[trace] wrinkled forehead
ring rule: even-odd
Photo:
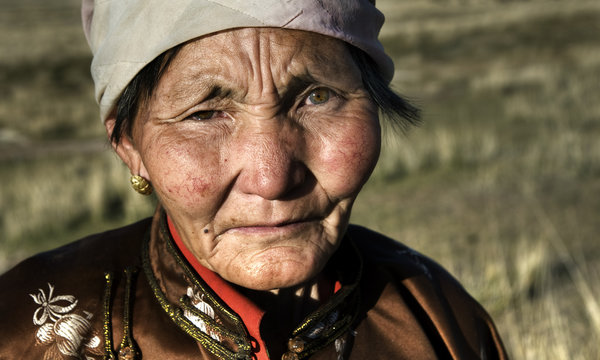
[[[82,15],[87,38],[94,55],[91,70],[95,85],[96,98],[100,105],[101,119],[105,120],[125,88],[141,69],[166,50],[196,38],[228,29],[248,27],[269,27],[301,30],[321,34],[347,42],[366,52],[374,61],[383,77],[389,81],[393,74],[393,65],[377,38],[384,19],[383,14],[376,9],[371,0],[157,0],[94,0],[83,0]]]
[[[287,73],[294,74],[305,71],[331,73],[332,78],[339,76],[349,69],[343,64],[353,64],[347,45],[341,40],[310,32],[276,28],[243,28],[239,29],[228,30],[196,39],[183,44],[172,61],[170,67],[182,68],[178,64],[184,62],[184,67],[202,67],[216,73],[223,72],[235,67],[243,67],[253,75],[260,73],[262,68],[268,68],[282,76]]]
[[[360,72],[348,50],[347,46],[343,41],[322,35],[303,31],[272,28],[246,28],[229,30],[190,41],[179,48],[159,84],[169,83],[171,89],[184,92],[187,87],[194,88],[198,83],[206,85],[218,83],[234,92],[248,91],[252,87],[260,87],[265,91],[278,92],[280,88],[299,86],[305,86],[309,83],[327,85],[346,83],[351,80],[362,85]],[[165,86],[158,86],[163,90]]]

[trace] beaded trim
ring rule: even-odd
[[[119,347],[118,355],[116,355],[113,347],[112,314],[112,293],[114,285],[114,274],[110,272],[105,273],[105,287],[103,299],[103,305],[104,319],[103,324],[104,346],[104,360],[130,360],[141,359],[141,353],[133,338],[131,329],[133,304],[132,297],[132,293],[134,289],[135,280],[138,270],[131,267],[125,268],[125,280],[123,318],[123,337]]]
[[[112,341],[112,320],[111,322],[112,314],[111,316],[112,309],[112,302],[113,274],[108,271],[105,275],[105,288],[103,296],[103,306],[104,318],[103,325],[104,345],[105,351],[104,360],[115,360],[116,356],[113,350]]]
[[[126,281],[124,298],[123,327],[123,337],[119,348],[118,359],[131,360],[141,358],[139,349],[132,336],[131,324],[132,320],[132,292],[134,291],[135,279],[138,271],[137,269],[129,267],[125,269]]]

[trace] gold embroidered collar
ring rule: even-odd
[[[177,326],[217,357],[228,360],[253,358],[253,342],[241,318],[220,298],[214,292],[186,261],[174,243],[168,229],[165,211],[161,210],[155,217],[151,231],[143,245],[142,256],[143,269],[155,296],[162,308]],[[304,359],[332,343],[346,333],[351,328],[358,314],[359,302],[359,293],[357,287],[362,272],[362,258],[349,238],[345,238],[337,252],[332,257],[328,265],[335,270],[338,279],[342,286],[329,300],[308,316],[291,332],[287,350],[282,359]]]

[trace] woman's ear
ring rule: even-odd
[[[139,175],[150,181],[149,176],[142,160],[141,155],[130,136],[126,134],[120,137],[119,143],[112,142],[112,136],[116,122],[116,113],[113,111],[108,117],[105,122],[105,126],[108,138],[111,143],[111,145],[117,154],[127,166],[129,168],[132,175]]]

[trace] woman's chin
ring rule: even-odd
[[[316,277],[323,267],[326,260],[322,261],[306,260],[300,263],[297,259],[292,260],[288,259],[286,260],[278,259],[277,261],[255,264],[244,269],[238,268],[238,270],[224,276],[226,280],[248,289],[262,291],[269,291],[278,289],[289,288],[304,284]]]
[[[226,280],[234,284],[248,289],[264,291],[294,287],[308,282],[319,274],[337,248],[335,242],[330,242],[323,237],[307,236],[282,240],[278,243],[267,243],[262,246],[248,249],[240,249],[245,241],[221,241],[222,247],[217,256],[211,258],[210,268]],[[233,251],[231,244],[237,244],[237,253]]]

